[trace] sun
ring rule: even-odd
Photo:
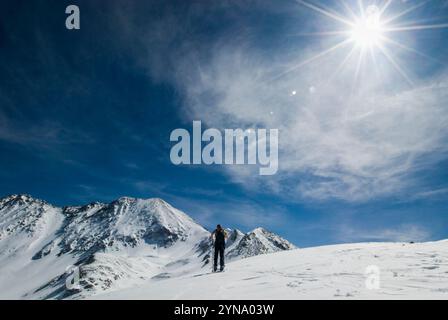
[[[355,19],[354,23],[350,30],[350,39],[354,42],[356,46],[363,48],[369,48],[380,46],[382,42],[384,30],[382,20],[381,22],[380,10],[377,6],[372,5],[367,8],[365,13],[362,17]]]
[[[412,86],[413,82],[399,62],[396,57],[397,50],[403,51],[432,60],[430,56],[398,41],[397,33],[410,32],[417,32],[448,28],[448,23],[430,24],[415,24],[411,21],[403,18],[427,4],[428,0],[422,1],[415,4],[402,3],[405,8],[400,11],[392,9],[392,0],[369,0],[372,4],[364,7],[365,0],[352,1],[354,5],[350,5],[344,0],[337,1],[340,5],[338,10],[324,5],[320,5],[303,0],[295,0],[301,5],[315,12],[340,24],[340,28],[309,33],[298,33],[297,36],[334,37],[342,38],[342,41],[293,66],[270,80],[275,80],[293,71],[347,46],[353,46],[348,54],[335,69],[334,74],[327,78],[332,79],[343,70],[345,66],[351,63],[353,57],[358,56],[356,64],[355,81],[360,73],[360,67],[366,59],[372,59],[372,66],[377,68],[378,59],[383,57],[395,71],[399,74]],[[343,13],[337,11],[343,8]]]

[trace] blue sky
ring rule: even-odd
[[[391,32],[390,39],[402,45],[384,44],[393,59],[388,59],[377,47],[363,57],[349,44],[322,56],[322,53],[344,40],[345,34],[321,35],[316,33],[345,29],[344,24],[297,1],[55,1],[2,1],[0,5],[0,195],[27,193],[58,205],[84,204],[93,201],[110,201],[121,196],[161,197],[210,228],[217,223],[247,231],[261,225],[302,246],[358,241],[433,240],[448,237],[448,159],[447,28],[439,28]],[[205,126],[220,129],[262,127],[279,129],[279,172],[274,176],[259,176],[257,168],[245,166],[174,166],[169,159],[171,131],[177,128],[191,129],[193,120],[201,120]],[[448,22],[447,1],[394,1],[385,12],[391,17],[410,8],[417,7],[393,22],[395,29],[418,25],[442,25]],[[311,1],[328,12],[350,17],[350,8],[358,15],[357,1],[347,1],[347,8],[338,1]],[[65,30],[65,6],[77,4],[81,11],[81,30]],[[364,8],[373,5],[381,8],[385,2],[364,0]]]

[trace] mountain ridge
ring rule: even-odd
[[[106,290],[116,289],[153,278],[170,278],[201,270],[211,263],[211,251],[210,232],[185,213],[175,208],[161,198],[151,198],[147,199],[127,197],[121,197],[109,203],[93,202],[85,205],[57,207],[45,201],[23,194],[13,194],[0,199],[0,272],[5,271],[11,274],[11,281],[5,279],[5,283],[14,283],[14,277],[19,278],[24,270],[33,269],[37,277],[25,288],[17,288],[17,297],[46,298],[58,299],[70,297],[85,297]],[[257,228],[245,234],[235,228],[229,239],[226,256],[230,261],[261,254],[292,249],[296,247],[282,238],[261,228]],[[80,280],[77,287],[67,288],[66,283],[71,275],[69,270],[72,265],[79,269]],[[275,245],[281,239],[284,247]],[[255,249],[248,247],[254,243],[258,244]],[[241,241],[249,237],[251,241]]]

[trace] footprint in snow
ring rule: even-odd
[[[423,267],[423,269],[430,270],[438,269],[440,267],[438,266],[430,266],[428,267]]]

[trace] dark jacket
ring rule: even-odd
[[[227,238],[227,234],[225,230],[223,229],[215,229],[212,234],[213,237],[214,235],[215,241],[214,240],[215,247],[225,247],[225,239]]]

